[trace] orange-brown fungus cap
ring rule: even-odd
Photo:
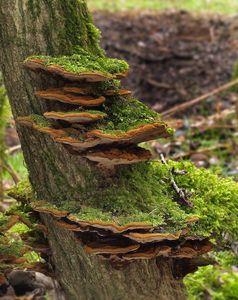
[[[52,74],[58,75],[62,77],[71,81],[79,81],[84,80],[90,82],[98,82],[110,80],[114,79],[118,79],[126,77],[128,74],[128,72],[112,74],[103,73],[99,71],[92,71],[76,73],[67,71],[63,68],[60,66],[56,64],[47,65],[45,64],[43,59],[36,58],[32,58],[24,62],[24,66],[25,66],[30,69],[35,71],[40,70],[48,72]]]
[[[75,150],[86,150],[84,149],[92,148],[100,144],[100,139],[94,138],[90,138],[86,140],[81,141],[80,139],[73,138],[69,136],[66,136],[62,137],[58,137],[54,139],[56,142],[72,146]]]
[[[115,246],[106,244],[96,243],[92,243],[90,244],[85,246],[84,248],[87,253],[94,254],[122,254],[137,250],[139,247],[139,245],[121,246]]]
[[[65,222],[61,220],[59,221],[54,221],[55,224],[60,227],[68,230],[74,230],[78,228],[79,226],[75,224],[70,224]]]
[[[167,246],[153,246],[146,250],[144,251],[139,249],[139,250],[134,253],[131,253],[123,255],[123,258],[127,260],[146,259],[151,259],[160,256],[168,256],[168,255],[171,251],[171,247]]]
[[[83,87],[85,88],[69,85],[67,85],[63,87],[63,89],[65,92],[78,94],[81,95],[89,95],[91,92],[91,90],[87,88]]]
[[[36,206],[32,208],[34,209],[32,210],[42,213],[47,213],[53,216],[58,217],[64,217],[68,215],[68,212],[66,211],[61,211],[53,208],[45,207]]]
[[[124,235],[132,240],[137,242],[142,243],[158,242],[168,240],[177,240],[180,238],[181,234],[181,232],[178,232],[174,234],[170,233],[129,233]]]
[[[84,87],[85,88],[75,86],[67,85],[62,89],[66,92],[68,92],[83,95],[87,95],[91,93],[92,93],[92,89],[88,89]],[[117,90],[110,90],[102,91],[101,93],[105,96],[114,96],[118,95],[123,96],[129,96],[133,93],[129,90],[121,89]]]
[[[63,89],[47,89],[49,90],[38,91],[34,94],[39,97],[49,100],[57,101],[74,105],[89,106],[98,106],[104,103],[105,101],[105,97],[101,96],[101,97],[86,96],[81,96],[65,92]]]
[[[140,222],[135,222],[129,223],[125,225],[120,226],[114,223],[99,221],[87,221],[81,220],[73,215],[72,216],[71,214],[66,217],[71,221],[76,222],[81,226],[84,227],[89,226],[100,229],[108,230],[114,233],[122,233],[126,231],[138,230],[142,229],[143,230],[149,230],[153,228],[153,225]]]
[[[128,130],[129,131],[124,132],[120,132],[110,133],[106,133],[100,130],[93,130],[88,133],[89,135],[94,136],[100,138],[103,142],[107,143],[112,142],[123,143],[136,144],[150,140],[160,137],[168,137],[169,135],[167,131],[167,126],[162,122],[157,122],[159,123],[141,125],[136,128]]]
[[[121,89],[117,90],[107,90],[104,92],[103,92],[105,96],[114,96],[118,95],[123,96],[129,96],[133,93],[129,90]]]
[[[131,164],[150,159],[151,155],[150,151],[137,147],[138,148],[130,149],[122,149],[114,148],[103,150],[94,151],[90,151],[85,154],[85,157],[92,161],[98,162],[99,163],[103,165],[116,165]]]
[[[35,129],[36,130],[43,133],[49,134],[52,138],[61,137],[66,135],[65,131],[60,129],[56,129],[49,127],[44,127],[37,125],[37,124],[33,119],[31,116],[27,116],[23,117],[18,117],[16,120],[17,123],[23,126],[24,126]]]
[[[53,112],[48,112],[44,113],[44,116],[48,119],[63,120],[72,123],[89,123],[93,122],[98,121],[104,118],[104,114],[99,113],[81,112],[77,111],[73,112],[57,112],[51,111]]]

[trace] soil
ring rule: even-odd
[[[211,90],[231,80],[233,69],[238,57],[238,16],[226,17],[211,15],[194,15],[184,11],[170,12],[136,12],[111,13],[107,12],[94,12],[95,23],[102,30],[102,45],[109,56],[125,59],[130,63],[130,75],[125,81],[125,85],[134,91],[139,98],[152,106],[158,111],[162,111],[176,104],[190,100]]]

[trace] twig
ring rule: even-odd
[[[158,82],[155,80],[148,78],[146,81],[151,85],[159,88],[170,89],[172,88],[169,84],[161,82]]]
[[[228,149],[232,146],[228,144],[217,144],[207,148],[202,148],[197,150],[186,152],[182,152],[172,156],[171,158],[174,160],[177,160],[195,154],[210,152],[215,150],[223,148],[226,149]]]
[[[17,184],[20,180],[19,176],[18,175],[13,169],[8,162],[3,159],[2,160],[2,168],[6,170],[12,178],[15,184]]]
[[[14,146],[10,148],[7,150],[6,149],[6,154],[10,155],[15,152],[21,149],[21,145],[20,144],[15,146]]]
[[[159,155],[162,163],[167,166],[169,171],[171,184],[173,188],[179,197],[178,202],[180,202],[182,204],[192,208],[193,206],[191,202],[187,199],[187,196],[183,189],[180,189],[176,183],[174,178],[173,175],[174,169],[173,171],[171,170],[170,169],[165,158],[163,154],[159,148],[155,147],[155,149]]]
[[[160,114],[164,117],[167,117],[179,112],[180,112],[192,106],[201,102],[209,97],[210,97],[219,93],[233,86],[238,84],[238,79],[234,80],[208,93],[199,97],[186,102],[179,105],[177,105],[170,109],[166,111],[162,112],[162,114]]]

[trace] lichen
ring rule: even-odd
[[[92,54],[81,48],[78,48],[76,53],[70,56],[53,57],[49,56],[31,56],[26,60],[35,59],[39,59],[46,65],[56,65],[64,69],[65,71],[73,73],[77,73],[77,74],[85,72],[100,72],[105,74],[109,74],[122,73],[128,70],[128,64],[124,61],[111,58],[97,56]]]

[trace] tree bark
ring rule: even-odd
[[[88,50],[97,54],[101,51],[87,27],[90,17],[84,0],[0,0],[0,61],[5,83],[14,117],[36,114],[41,114],[51,108],[51,104],[41,101],[34,96],[34,90],[44,89],[58,83],[46,75],[39,76],[25,70],[21,64],[29,55],[64,55],[71,54],[72,48],[78,44]],[[49,241],[52,250],[54,263],[58,277],[69,299],[167,299],[185,299],[182,282],[174,278],[173,272],[174,262],[170,260],[150,260],[139,261],[119,270],[114,269],[108,262],[101,261],[95,256],[87,255],[78,241],[68,232],[55,226],[51,217],[43,215],[43,219],[49,230]],[[26,128],[17,127],[31,183],[39,198],[52,202],[56,199],[63,201],[80,201],[84,187],[90,183],[92,190],[108,179],[108,174],[104,177],[95,166],[76,156],[71,155],[61,146],[55,143],[45,135]],[[75,27],[72,31],[72,22]],[[109,179],[113,182],[113,178]]]
[[[86,254],[79,241],[75,240],[72,234],[63,229],[55,228],[53,222],[47,217],[43,218],[49,230],[50,238],[50,244],[53,251],[53,256],[57,265],[57,274],[66,290],[69,299],[77,299],[118,300],[134,300],[138,299],[141,300],[148,299],[153,300],[157,299],[162,300],[172,300],[176,299],[181,300],[186,299],[181,280],[174,278],[174,262],[171,258],[167,260],[163,258],[150,260],[141,260],[122,269],[114,269],[109,262],[100,260],[93,255]],[[59,248],[54,247],[54,244],[58,244]]]

